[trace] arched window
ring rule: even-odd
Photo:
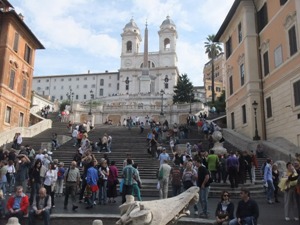
[[[164,81],[165,90],[166,89],[168,89],[169,83],[168,84],[169,80],[168,75],[166,75]]]
[[[132,42],[130,41],[129,40],[126,44],[126,52],[130,52],[128,53],[132,52]]]
[[[168,38],[167,37],[164,41],[164,49],[166,50],[170,49],[170,39]]]
[[[129,78],[127,77],[125,81],[126,86],[125,89],[128,90],[129,90]]]
[[[148,67],[151,68],[155,68],[155,66],[154,62],[150,61],[148,61]],[[141,63],[140,68],[143,68],[143,63]]]

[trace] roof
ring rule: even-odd
[[[131,19],[130,22],[125,25],[124,30],[131,29],[135,29],[139,30],[138,26],[137,25],[134,21],[135,20]]]
[[[174,24],[173,20],[170,19],[170,16],[167,16],[165,20],[162,22],[161,27],[168,26],[172,26],[176,27],[175,22]]]
[[[11,16],[16,19],[18,23],[22,25],[23,29],[24,27],[25,29],[28,33],[35,43],[36,45],[36,49],[45,49],[45,48],[35,35],[33,33],[30,29],[26,24],[15,11],[15,10],[11,9],[13,10],[8,11],[4,11],[4,12],[0,10],[0,14],[4,15],[5,16]]]
[[[241,2],[241,1],[245,1],[243,0],[235,0],[225,19],[222,24],[213,41],[216,42],[220,42],[220,39],[226,29],[228,25],[232,19],[238,7]]]

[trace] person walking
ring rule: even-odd
[[[160,184],[159,195],[160,199],[164,199],[168,198],[168,192],[169,180],[171,168],[168,164],[168,161],[166,160],[164,160],[162,166],[161,164],[159,170],[158,175],[158,179]]]
[[[133,185],[133,181],[134,175],[135,177],[137,173],[135,168],[132,165],[132,161],[129,157],[126,162],[127,164],[123,169],[123,175],[124,181],[122,193],[122,204],[126,202],[126,195],[132,195]]]
[[[227,167],[227,171],[229,176],[229,180],[230,182],[231,188],[237,188],[238,186],[238,179],[239,165],[239,161],[234,152],[232,151],[226,161]]]
[[[76,204],[76,197],[77,191],[80,181],[80,172],[78,168],[77,169],[77,165],[76,161],[72,161],[70,167],[65,171],[64,175],[65,189],[64,208],[65,209],[67,209],[69,195],[71,195],[72,203],[72,210],[75,211],[78,207]]]
[[[44,186],[47,192],[47,194],[51,196],[51,205],[54,209],[55,206],[55,202],[54,200],[55,194],[55,188],[57,177],[57,172],[54,164],[52,163],[50,163],[49,166],[49,168],[45,175]]]
[[[93,208],[94,203],[97,191],[99,190],[99,188],[97,184],[99,178],[97,169],[94,167],[97,165],[97,161],[93,160],[88,166],[86,178],[87,184],[85,190],[85,194],[87,198],[88,206],[85,208],[88,209]]]
[[[264,169],[264,183],[267,184],[267,198],[268,204],[273,204],[274,191],[275,189],[273,184],[272,173],[272,164],[273,164],[271,159],[267,159],[267,163]]]
[[[208,218],[208,211],[207,207],[208,203],[208,199],[210,183],[210,174],[208,170],[203,164],[201,159],[199,159],[197,160],[198,172],[198,176],[197,185],[200,189],[200,201],[202,209],[202,213],[201,211],[200,216],[202,218]]]
[[[116,203],[115,197],[116,199],[117,195],[117,184],[119,184],[118,175],[118,170],[115,164],[115,161],[111,161],[111,163],[109,167],[109,171],[110,171],[108,176],[107,187],[108,185],[107,195],[108,199],[108,203]]]

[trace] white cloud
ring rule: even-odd
[[[216,33],[228,12],[234,0],[153,0],[149,1],[143,0],[111,0],[107,1],[91,0],[54,0],[50,1],[40,0],[10,0],[18,13],[22,13],[25,17],[25,21],[47,49],[37,53],[36,62],[36,71],[40,74],[47,74],[76,73],[85,72],[89,69],[98,72],[117,70],[120,65],[121,43],[121,34],[125,25],[133,17],[141,31],[142,37],[147,18],[149,29],[149,51],[158,51],[158,33],[159,27],[168,14],[175,23],[179,37],[177,47],[180,73],[187,73],[195,86],[203,83],[202,78],[203,66],[208,60],[204,52],[204,40],[210,34]]]

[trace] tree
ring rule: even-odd
[[[174,86],[174,90],[173,103],[187,103],[194,102],[193,86],[192,83],[187,76],[187,74],[184,74],[180,75],[176,86]]]
[[[207,40],[208,41],[204,42],[205,46],[205,53],[209,54],[208,55],[208,57],[211,61],[211,68],[212,72],[211,72],[212,90],[212,103],[213,105],[215,101],[215,97],[214,76],[214,60],[222,51],[222,49],[219,42],[214,42],[215,35],[213,33],[212,35],[208,35]]]

